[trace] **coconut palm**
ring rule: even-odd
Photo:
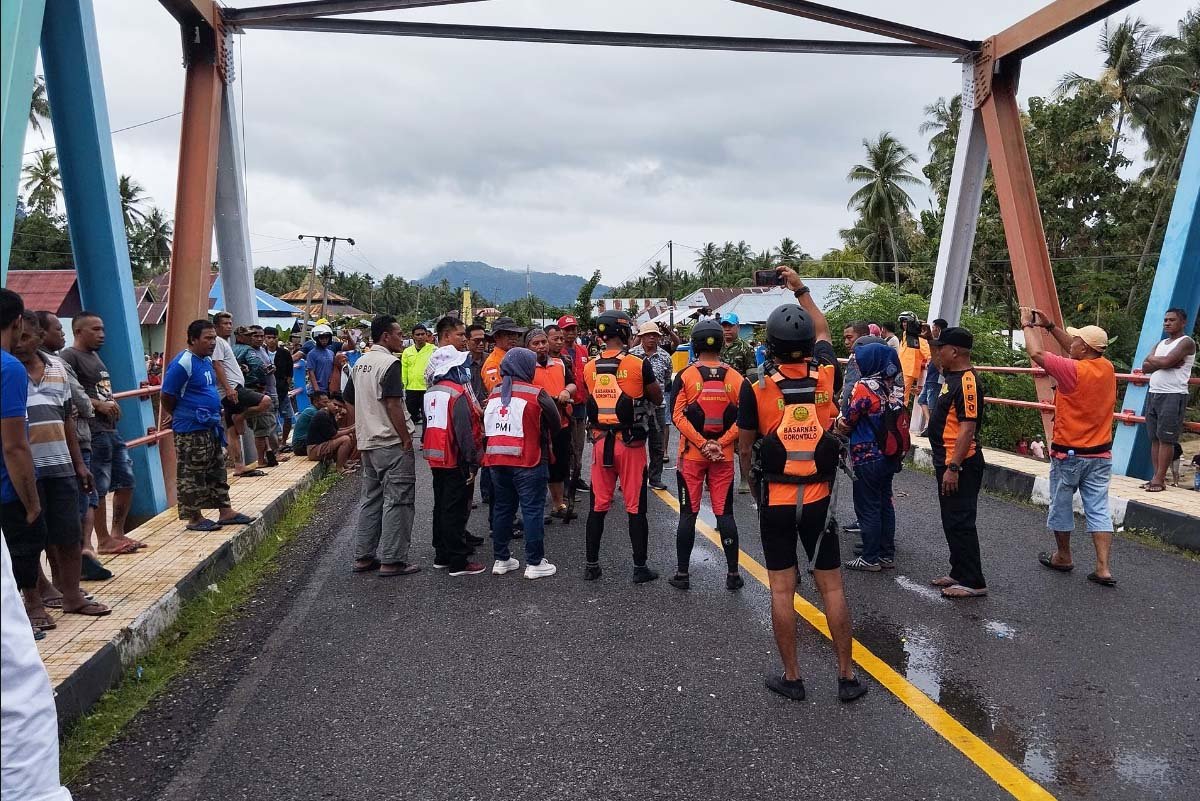
[[[853,167],[846,178],[849,182],[862,184],[851,197],[847,207],[859,211],[864,227],[877,234],[886,231],[887,259],[892,262],[894,283],[899,287],[899,265],[901,251],[896,232],[901,228],[902,216],[909,214],[914,202],[903,187],[922,183],[908,169],[917,162],[914,155],[888,132],[882,132],[874,142],[864,139],[863,144],[867,154],[866,162]]]
[[[668,268],[660,261],[656,261],[648,274],[648,283],[652,289],[652,295],[656,297],[664,296],[671,281],[671,277]]]
[[[128,175],[120,175],[119,180],[119,193],[124,223],[127,231],[132,231],[136,225],[144,221],[146,216],[141,207],[151,199],[145,193],[144,187]]]
[[[1161,59],[1163,52],[1163,39],[1159,30],[1137,18],[1127,17],[1115,26],[1105,20],[1098,42],[1098,51],[1104,54],[1104,66],[1098,79],[1087,78],[1075,73],[1068,73],[1060,81],[1056,91],[1060,96],[1093,86],[1110,100],[1116,117],[1109,158],[1110,162],[1115,158],[1126,121],[1138,130],[1152,124],[1163,90]]]
[[[948,102],[945,98],[939,98],[935,103],[927,105],[924,109],[927,119],[920,126],[918,131],[922,134],[932,133],[928,146],[931,162],[922,170],[940,196],[947,194],[950,180],[962,111],[962,94],[953,96]]]
[[[41,121],[49,119],[50,113],[47,97],[44,77],[39,75],[35,77],[31,100],[29,115],[29,125],[40,135],[43,131]]]
[[[165,216],[161,209],[153,208],[143,219],[138,226],[138,236],[140,251],[145,264],[155,275],[165,271],[170,262],[172,245],[173,225]]]
[[[698,276],[702,283],[709,285],[716,279],[720,271],[720,261],[721,255],[715,243],[709,242],[702,247],[696,260]]]
[[[26,179],[22,187],[29,192],[27,204],[45,216],[52,216],[56,207],[58,195],[62,189],[56,155],[53,150],[43,150],[34,161],[22,168]]]
[[[803,251],[801,247],[795,241],[788,237],[784,237],[776,249],[776,255],[780,264],[790,266],[794,266],[803,261],[811,260],[811,256]]]

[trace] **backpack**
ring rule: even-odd
[[[884,457],[895,462],[897,471],[899,471],[911,445],[910,425],[911,421],[908,409],[901,403],[894,402],[887,398],[881,398],[882,409],[880,414],[881,424],[877,426],[874,420],[868,415],[868,421],[874,431],[877,445]]]

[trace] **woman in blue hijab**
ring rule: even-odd
[[[862,377],[852,387],[843,417],[839,419],[839,428],[850,436],[850,453],[856,479],[853,483],[853,497],[863,542],[862,554],[844,565],[847,569],[874,572],[895,568],[895,513],[892,495],[892,482],[900,464],[893,458],[885,455],[879,445],[879,435],[885,428],[884,413],[889,408],[902,410],[904,406],[904,379],[897,352],[887,344],[872,343],[855,346],[853,355]]]

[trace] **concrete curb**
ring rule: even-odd
[[[126,670],[153,646],[161,635],[175,622],[184,603],[200,594],[253,551],[301,493],[310,487],[328,471],[319,467],[307,473],[300,481],[269,504],[254,523],[245,527],[196,565],[186,576],[104,645],[86,662],[54,689],[60,731],[65,731],[69,725],[87,713],[105,692],[120,682]]]
[[[1109,505],[1116,528],[1135,528],[1148,531],[1168,544],[1195,552],[1200,552],[1200,519],[1173,510],[1163,509],[1131,499],[1110,494]],[[983,489],[1015,496],[1041,507],[1049,507],[1049,480],[1003,466],[988,463],[984,471]],[[933,471],[932,453],[929,448],[915,445],[910,455],[915,465]],[[1082,515],[1081,500],[1076,496],[1074,500],[1074,509],[1077,515]]]

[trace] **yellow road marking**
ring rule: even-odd
[[[852,658],[861,668],[889,691],[938,734],[966,756],[1015,798],[1021,801],[1053,801],[1054,796],[960,723],[936,703],[858,641],[853,640]],[[794,607],[801,617],[827,638],[831,637],[825,615],[802,596],[795,594]],[[743,551],[739,551],[740,567],[769,589],[767,569]],[[722,547],[719,533],[703,521],[697,520],[697,530],[717,547]],[[678,513],[680,508],[678,500],[667,491],[655,490],[657,496]]]

